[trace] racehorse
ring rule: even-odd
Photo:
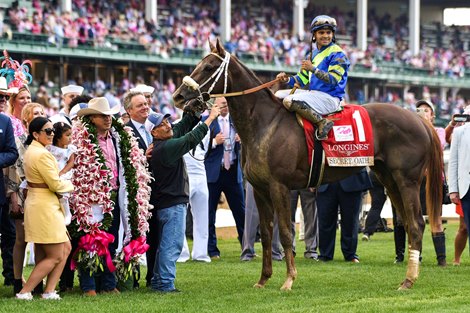
[[[253,185],[254,195],[259,212],[263,253],[261,277],[254,287],[263,288],[272,274],[271,244],[274,212],[278,217],[281,242],[284,249],[288,276],[280,289],[290,290],[297,275],[292,248],[292,237],[290,227],[291,214],[290,210],[289,191],[306,188],[309,174],[308,154],[304,130],[299,126],[293,113],[287,111],[279,99],[267,88],[253,93],[244,94],[234,91],[251,89],[262,84],[252,71],[223,49],[218,39],[216,45],[210,44],[211,52],[201,60],[189,77],[185,77],[182,85],[172,94],[176,106],[188,112],[205,110],[200,106],[211,97],[226,95],[230,113],[242,143],[242,164],[245,177]],[[419,198],[420,185],[424,175],[427,175],[426,191],[428,212],[432,231],[437,232],[437,223],[441,213],[443,157],[438,137],[431,125],[414,113],[394,105],[373,103],[364,105],[371,119],[374,137],[374,164],[371,168],[386,188],[397,213],[402,220],[409,237],[409,257],[405,279],[400,285],[399,289],[410,289],[418,277],[419,271],[419,251],[421,250],[424,225]],[[323,183],[333,182],[353,174],[361,169],[360,167],[324,167]]]

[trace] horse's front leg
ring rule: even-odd
[[[281,244],[284,250],[287,270],[286,279],[280,290],[291,290],[294,281],[297,275],[294,259],[293,248],[293,240],[291,228],[291,219],[290,196],[290,191],[285,185],[277,184],[271,186],[271,192],[273,205],[278,218],[279,228],[279,232]]]
[[[260,230],[262,246],[263,251],[262,254],[262,269],[261,276],[259,280],[254,286],[256,288],[263,288],[269,279],[272,275],[272,246],[273,224],[274,216],[273,207],[271,199],[267,190],[257,190],[255,187],[254,191],[254,195],[258,210],[260,221]]]

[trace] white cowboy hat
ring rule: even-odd
[[[82,116],[90,115],[95,114],[112,115],[116,114],[120,112],[121,105],[120,104],[116,105],[112,108],[111,109],[108,100],[104,97],[98,97],[93,99],[88,102],[88,108],[85,108],[81,109],[77,112],[77,116],[81,117]]]
[[[16,87],[12,88],[8,88],[7,82],[5,77],[0,77],[0,93],[9,94],[7,95],[17,94],[19,90]]]
[[[149,93],[151,94],[153,93],[155,88],[154,87],[143,84],[137,84],[135,88],[131,88],[130,91],[133,92]]]

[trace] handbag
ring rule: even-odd
[[[442,204],[450,204],[452,203],[450,198],[449,191],[449,185],[448,187],[446,176],[444,172],[443,190]]]

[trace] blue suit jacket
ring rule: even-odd
[[[338,181],[339,184],[343,190],[343,191],[348,192],[365,191],[373,187],[372,183],[366,169],[364,169],[359,172],[353,175]],[[318,187],[317,191],[320,193],[328,191],[329,184],[323,184]]]
[[[218,180],[221,168],[224,151],[223,144],[219,144],[213,149],[211,149],[204,162],[206,170],[206,174],[208,183],[214,183]],[[234,146],[234,150],[236,157],[232,166],[237,166],[237,183],[242,183],[243,179],[241,167],[240,162],[240,152],[241,146],[239,142],[236,142]],[[208,145],[212,145],[212,140],[221,131],[217,118],[209,125],[210,136],[211,139]],[[231,119],[230,120],[231,129],[235,129]],[[204,117],[203,121],[208,118]]]
[[[139,148],[144,151],[144,155],[145,154],[147,147],[146,143],[133,123],[132,120],[128,120],[130,121],[125,125],[131,127],[134,136],[137,140]]]
[[[3,168],[7,167],[15,163],[18,158],[18,153],[15,141],[13,129],[11,121],[9,117],[3,114],[0,114],[0,205],[3,205],[6,201],[5,186],[4,181]]]

